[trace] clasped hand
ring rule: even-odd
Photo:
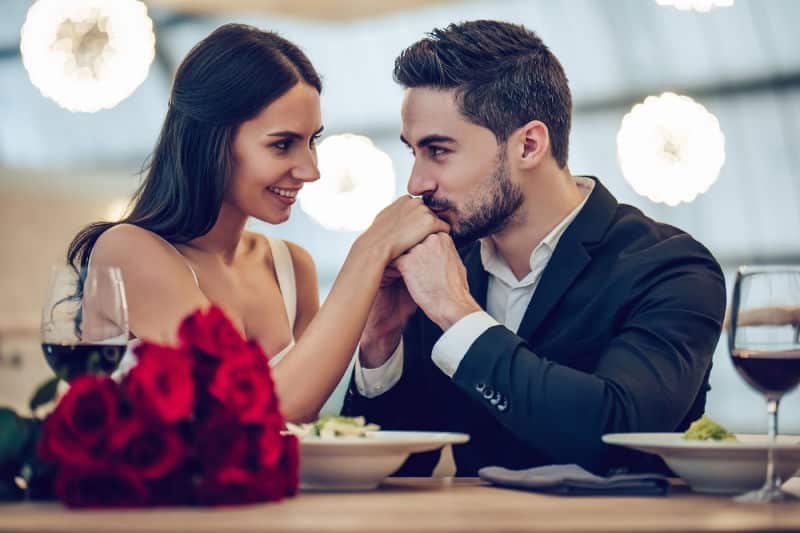
[[[452,239],[448,233],[434,233],[396,259],[393,264],[402,277],[408,293],[424,313],[443,330],[447,330],[456,322],[465,316],[481,309],[470,293],[465,268]]]

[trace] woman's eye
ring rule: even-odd
[[[291,144],[291,141],[278,141],[280,142],[273,143],[272,146],[277,149],[281,151],[286,151],[290,148]]]
[[[321,134],[317,134],[312,136],[309,142],[310,146],[315,146],[319,140],[321,136]]]

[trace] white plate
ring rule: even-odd
[[[671,469],[688,483],[693,490],[700,492],[733,494],[745,492],[760,487],[764,482],[766,474],[767,439],[765,435],[736,434],[738,441],[684,440],[681,433],[620,433],[603,435],[602,440],[608,444],[624,446],[660,456]],[[785,480],[793,476],[800,466],[800,436],[779,436],[775,447],[777,472]]]
[[[378,486],[383,479],[398,469],[411,453],[423,452],[439,449],[449,444],[461,444],[469,441],[469,435],[457,433],[390,431],[379,431],[370,433],[365,437],[341,437],[333,439],[324,439],[308,436],[300,439],[300,490],[348,491],[373,489]]]

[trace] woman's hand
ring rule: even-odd
[[[385,265],[425,239],[428,235],[441,232],[448,233],[450,229],[449,225],[438,217],[429,209],[424,204],[421,198],[413,198],[409,196],[404,196],[399,198],[380,212],[371,225],[359,238],[360,244],[368,249],[381,249],[385,254]]]

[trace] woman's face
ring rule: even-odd
[[[320,95],[314,87],[300,82],[260,112],[256,117],[241,124],[235,136],[233,146],[234,169],[233,177],[224,201],[245,214],[273,224],[285,222],[288,218],[297,194],[305,183],[319,179],[315,142],[322,132],[320,101]]]

